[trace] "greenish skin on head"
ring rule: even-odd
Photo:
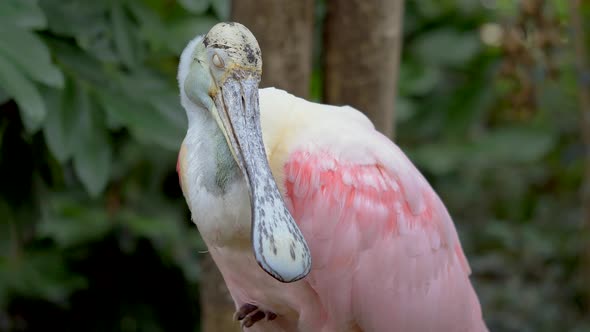
[[[216,143],[216,153],[215,158],[217,166],[215,177],[215,186],[220,189],[221,193],[225,193],[229,185],[239,178],[240,174],[240,170],[232,156],[228,146],[222,133],[219,130],[216,134],[214,139]]]
[[[209,110],[211,115],[218,124],[219,128],[223,128],[214,100],[226,79],[241,72],[254,73],[254,75],[260,77],[262,61],[260,55],[260,50],[256,41],[249,31],[241,25],[236,23],[220,23],[211,29],[193,51],[189,72],[184,82],[184,89],[187,96],[191,101],[205,109]],[[215,146],[215,153],[216,171],[215,178],[205,182],[208,190],[213,193],[222,194],[226,192],[228,185],[240,177],[239,171],[225,132],[220,130],[212,130],[210,137]],[[221,60],[223,67],[215,66],[214,57]]]

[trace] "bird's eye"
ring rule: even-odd
[[[224,63],[220,56],[218,54],[214,54],[212,58],[212,61],[215,66],[219,68],[223,68],[224,67]]]

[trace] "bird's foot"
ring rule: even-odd
[[[246,328],[250,327],[259,321],[265,318],[270,321],[271,321],[277,318],[276,314],[272,312],[259,309],[256,305],[246,303],[242,305],[239,309],[234,315],[234,319],[241,321],[241,325]]]

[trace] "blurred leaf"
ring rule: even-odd
[[[178,131],[183,133],[186,132],[187,123],[186,114],[179,101],[177,87],[175,86],[172,88],[163,82],[159,76],[150,72],[136,72],[136,75],[126,75],[120,77],[122,86],[129,86],[135,88],[129,89],[128,94],[138,101],[145,100],[148,104],[153,106],[157,110],[159,115],[165,118],[165,122]]]
[[[8,203],[4,199],[0,198],[0,220],[3,220],[0,223],[0,249],[3,254],[4,255],[8,256],[12,249],[16,241],[14,232],[12,228],[15,227],[15,221],[12,213],[12,209]],[[1,299],[0,302],[1,305]]]
[[[92,196],[97,196],[102,192],[106,185],[109,178],[112,155],[111,147],[107,132],[97,114],[98,109],[93,105],[86,90],[79,89],[79,96],[80,100],[78,110],[80,118],[80,125],[77,131],[77,144],[74,154],[74,168],[78,176],[88,192]]]
[[[106,25],[105,13],[107,13],[109,1],[100,1],[82,2],[74,0],[40,0],[39,3],[48,19],[49,29],[58,35],[61,35],[74,37],[87,34],[87,31],[94,29],[95,26]]]
[[[103,88],[108,86],[109,79],[104,72],[104,65],[97,60],[91,57],[85,52],[76,47],[58,40],[51,40],[49,44],[57,59],[57,62],[63,66],[65,71],[69,71],[71,75],[74,75],[77,79],[86,81],[95,85]]]
[[[136,1],[127,1],[125,4],[132,15],[138,22],[139,30],[139,35],[143,41],[147,43],[151,48],[152,51],[160,51],[166,47],[168,37],[167,34],[167,29],[164,23],[160,17],[140,2]]]
[[[201,14],[207,10],[210,4],[210,0],[179,0],[179,2],[183,8],[184,8],[194,14]]]
[[[80,97],[72,81],[70,79],[62,93],[55,90],[47,89],[44,94],[49,111],[44,127],[44,136],[49,148],[58,161],[63,163],[70,158],[74,150],[75,145],[78,140],[79,131],[77,127],[81,125],[81,114],[80,109],[84,106]]]
[[[133,42],[130,33],[129,21],[125,14],[123,6],[120,2],[113,2],[111,6],[111,17],[113,26],[114,40],[118,53],[123,62],[126,66],[131,68],[137,66],[133,48],[134,43]]]
[[[127,126],[138,139],[145,142],[155,143],[170,149],[177,150],[186,132],[186,116],[178,101],[176,91],[173,90],[155,75],[148,73],[138,73],[134,75],[118,75],[117,82],[127,91],[127,97],[113,92],[99,91],[100,101],[110,116]]]
[[[64,304],[70,293],[77,289],[84,287],[86,283],[82,277],[67,270],[66,265],[61,255],[54,250],[44,250],[42,251],[28,251],[19,260],[6,260],[0,259],[0,293],[2,293],[2,288],[7,288],[11,291],[28,297],[41,298],[59,304]]]
[[[551,7],[554,11],[558,18],[562,20],[566,20],[569,19],[569,10],[568,5],[570,4],[566,1],[562,0],[550,0]]]
[[[427,63],[435,65],[458,66],[462,66],[473,58],[480,49],[480,44],[477,33],[473,32],[461,32],[448,28],[444,28],[429,33],[417,40],[412,49],[420,59]]]
[[[157,197],[150,197],[144,194],[140,198],[141,214],[128,210],[122,211],[118,214],[121,224],[126,226],[132,233],[149,239],[155,247],[159,248],[162,259],[173,261],[181,267],[186,277],[190,280],[198,280],[199,274],[199,267],[198,260],[199,253],[207,249],[196,229],[189,225],[179,222],[167,222],[163,225],[161,220],[181,220],[184,215],[177,207],[166,202]]]
[[[0,22],[0,56],[4,55],[19,67],[20,70],[28,74],[28,76],[37,81],[53,87],[61,87],[63,84],[63,76],[60,70],[52,64],[48,48],[45,45],[34,33],[18,28],[5,26]]]
[[[447,1],[425,0],[427,1],[423,1],[417,2],[417,8],[419,13],[424,16],[428,18],[432,18],[439,17],[443,15],[448,12],[452,8],[449,8],[450,3]]]
[[[87,55],[103,61],[113,62],[117,62],[118,58],[114,49],[113,34],[110,30],[112,25],[108,18],[109,5],[110,1],[96,1],[82,2],[74,0],[41,0],[40,4],[47,16],[50,30],[57,35],[75,37],[78,46],[87,52]]]
[[[176,224],[172,223],[167,223],[162,226],[162,219],[142,216],[127,212],[121,215],[124,224],[136,235],[156,240],[175,239],[179,237],[179,230]]]
[[[407,120],[413,116],[416,111],[416,105],[411,99],[400,96],[395,100],[395,119],[396,123],[401,123]]]
[[[496,246],[500,246],[506,249],[514,250],[515,251],[519,249],[520,245],[520,241],[518,232],[513,228],[515,227],[508,222],[504,221],[494,221],[489,223],[485,231],[487,236],[489,236],[492,241],[497,241]]]
[[[400,87],[405,95],[406,94],[420,96],[429,93],[439,84],[443,77],[441,72],[438,67],[427,65],[408,63],[400,67],[400,76],[399,81]]]
[[[178,94],[178,92],[167,89],[162,89],[158,93],[150,94],[150,101],[159,112],[166,120],[168,122],[180,132],[185,133],[187,129],[187,118],[185,110],[180,104]]]
[[[106,212],[102,206],[93,206],[87,202],[81,201],[72,195],[64,194],[49,194],[43,203],[43,216],[39,225],[39,235],[53,239],[60,247],[69,248],[100,240],[105,237],[108,232],[112,230],[113,224],[109,222]]]
[[[483,165],[491,165],[514,162],[533,162],[537,161],[548,153],[555,143],[555,139],[548,130],[535,130],[525,127],[506,127],[497,129],[475,142],[470,153],[471,159]]]
[[[577,98],[572,98],[572,94],[577,94],[578,87],[574,80],[574,77],[568,77],[568,75],[562,75],[559,81],[549,81],[545,80],[537,83],[536,103],[539,105],[539,109],[550,114],[555,114],[559,125],[563,125],[566,127],[570,126],[574,123],[561,122],[572,118],[561,116],[565,110],[578,109]]]
[[[212,0],[212,4],[217,16],[220,20],[225,21],[230,19],[231,5],[231,0]]]
[[[37,29],[45,28],[47,23],[43,13],[37,4],[37,1],[31,0],[2,0],[0,3],[0,22],[22,28]]]
[[[457,6],[461,11],[464,15],[470,15],[477,14],[480,9],[481,11],[481,3],[475,1],[469,0],[457,0]]]
[[[508,163],[520,163],[537,161],[548,153],[555,143],[554,138],[545,131],[539,131],[526,128],[509,127],[498,129],[489,133],[472,143],[460,145],[449,143],[433,143],[421,146],[409,152],[415,162],[421,167],[437,175],[442,175],[463,167],[488,167]]]
[[[185,133],[174,126],[152,106],[148,104],[143,104],[125,96],[104,91],[99,91],[99,101],[100,103],[114,123],[119,123],[123,124],[130,129],[132,134],[140,141],[148,143],[155,143],[162,147],[173,150],[177,150],[184,134]]]
[[[43,101],[35,85],[31,82],[21,73],[16,68],[16,66],[0,56],[0,84],[1,88],[14,98],[19,107],[23,123],[29,133],[37,131],[42,124],[46,116],[46,109]]]
[[[420,147],[409,152],[411,159],[415,161],[418,166],[436,175],[441,175],[456,170],[461,164],[465,157],[467,150],[467,146],[456,145],[448,143],[431,143]]]
[[[469,74],[469,81],[461,84],[451,93],[446,94],[441,100],[437,101],[437,105],[442,109],[447,109],[446,118],[442,126],[446,135],[453,138],[458,139],[474,128],[482,126],[487,114],[495,101],[497,95],[495,90],[489,87],[490,85],[489,78],[494,75],[492,68],[487,62],[481,61],[475,61],[473,66],[479,68]]]
[[[170,35],[166,38],[168,47],[175,53],[180,54],[188,42],[197,36],[205,33],[214,25],[219,21],[210,17],[204,17],[199,19],[195,19],[192,17],[188,17],[176,20],[170,24],[168,28]]]
[[[5,103],[11,99],[11,98],[4,90],[0,88],[0,105],[1,105]]]

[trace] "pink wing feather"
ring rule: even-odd
[[[361,163],[340,158],[327,150],[311,152],[301,149],[292,153],[284,167],[287,202],[311,249],[313,262],[311,273],[306,279],[316,292],[324,308],[327,321],[346,323],[332,327],[336,330],[389,331],[486,331],[481,315],[480,305],[469,280],[470,271],[450,216],[437,195],[418,171],[395,145],[387,142],[399,165],[385,165],[376,157],[373,163]],[[376,132],[378,140],[386,139]]]

